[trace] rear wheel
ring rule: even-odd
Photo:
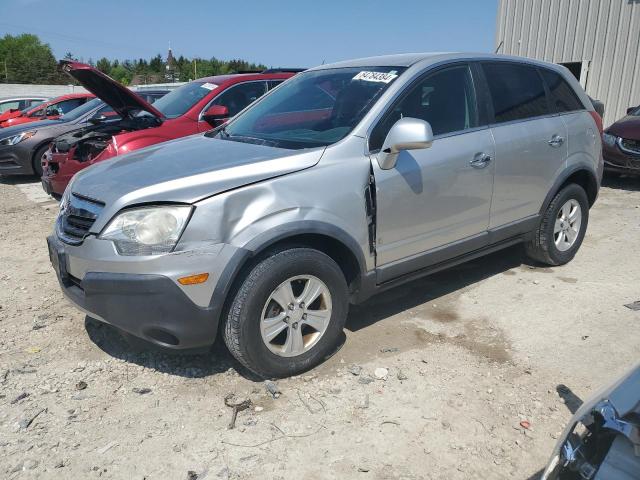
[[[223,334],[226,345],[234,356],[247,368],[262,377],[284,377],[298,374],[316,366],[334,353],[340,340],[348,309],[348,292],[344,275],[335,261],[323,253],[316,250],[304,248],[291,248],[271,255],[254,266],[246,276],[235,294],[226,319]]]
[[[588,223],[589,205],[587,196],[583,188],[576,184],[569,184],[556,195],[545,211],[542,220],[531,241],[525,245],[528,256],[537,261],[550,265],[562,265],[572,260],[580,247],[584,237]]]
[[[49,147],[48,144],[39,148],[36,152],[33,158],[32,163],[34,173],[38,178],[42,177],[43,173],[43,169],[42,165],[43,161],[43,158]]]

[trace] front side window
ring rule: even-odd
[[[66,101],[60,102],[52,107],[58,111],[57,115],[63,114],[67,113],[84,104],[86,99],[82,98],[72,99]],[[53,115],[56,115],[54,112]]]
[[[327,146],[340,140],[350,133],[375,103],[383,92],[390,86],[405,69],[397,67],[347,67],[303,72],[288,80],[281,86],[234,120],[219,132],[212,132],[223,139],[261,144],[291,149],[300,149]]]
[[[248,105],[256,100],[266,92],[266,83],[263,81],[258,81],[256,82],[248,82],[232,86],[217,97],[210,105],[216,105],[227,106],[229,113],[229,117],[233,117]]]
[[[560,113],[585,109],[569,84],[564,80],[560,74],[541,67],[540,71],[549,91],[550,97],[551,107],[554,113]]]
[[[528,65],[502,62],[486,63],[482,65],[491,95],[496,123],[500,123],[531,118],[551,113],[548,104],[542,79],[536,68]]]
[[[176,118],[184,114],[213,90],[217,88],[217,85],[208,82],[197,81],[186,84],[168,93],[154,102],[154,107],[162,113],[167,119]]]
[[[372,152],[380,149],[391,127],[401,118],[408,117],[425,120],[430,123],[434,135],[440,135],[467,130],[478,126],[478,116],[472,78],[468,66],[458,66],[444,69],[429,75],[414,86],[397,102],[376,126],[370,137],[369,147]]]
[[[105,103],[98,98],[94,98],[85,103],[79,107],[75,109],[64,115],[64,121],[72,121],[76,120],[85,115],[94,109]]]

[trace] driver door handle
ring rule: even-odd
[[[487,167],[492,160],[491,156],[485,153],[477,153],[474,157],[469,163],[473,168],[480,169]]]

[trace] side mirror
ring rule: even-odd
[[[212,105],[207,109],[203,115],[203,119],[208,123],[214,126],[217,126],[223,123],[229,116],[229,111],[227,107],[222,105]]]
[[[396,164],[399,153],[404,150],[428,149],[433,143],[433,134],[432,129],[429,123],[420,119],[406,117],[397,121],[391,128],[378,155],[378,162],[381,169],[386,170],[394,168]]]
[[[45,116],[57,116],[61,115],[61,113],[58,108],[54,107],[49,107],[46,109]]]
[[[626,111],[627,115],[631,115],[635,110],[639,108],[638,106],[634,107],[629,107]]]
[[[103,114],[102,114],[91,117],[88,121],[92,124],[97,125],[106,121],[108,117]]]

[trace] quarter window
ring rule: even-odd
[[[531,118],[551,113],[548,104],[542,79],[536,68],[531,66],[501,62],[483,64],[483,68],[488,84],[494,110],[495,120],[498,123]]]
[[[550,95],[551,109],[556,113],[561,113],[584,109],[584,108],[574,91],[567,82],[563,79],[561,75],[550,70],[544,69],[539,69],[548,88]]]
[[[371,136],[369,145],[371,152],[380,149],[391,127],[400,119],[406,117],[417,118],[429,122],[435,135],[440,135],[467,130],[478,126],[478,116],[471,74],[467,66],[460,66],[445,69],[428,76],[413,87],[391,109],[374,129]]]

